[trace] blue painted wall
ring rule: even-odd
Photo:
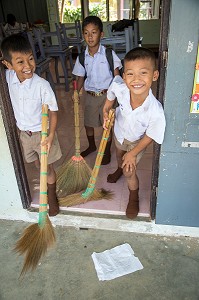
[[[168,61],[166,79],[165,94],[164,105],[167,123],[164,145],[161,147],[159,182],[157,200],[156,223],[161,224],[192,226],[199,226],[199,148],[183,147],[183,142],[199,142],[199,114],[191,114],[189,111],[194,78],[195,67],[199,33],[199,0],[173,0],[171,3],[170,28],[168,42]]]

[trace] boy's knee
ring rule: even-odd
[[[123,175],[127,178],[129,178],[135,175],[135,169],[132,170],[134,171],[126,171],[125,166],[123,169]]]

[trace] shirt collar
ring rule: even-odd
[[[144,110],[147,110],[149,107],[151,102],[154,97],[154,96],[151,89],[149,91],[149,95],[147,96],[145,100],[141,106]]]
[[[30,88],[31,84],[32,84],[33,76],[34,78],[35,74],[33,74],[32,78],[28,79],[27,79],[21,83],[18,78],[16,74],[16,72],[15,72],[13,77],[12,80],[12,84],[18,84],[26,86],[28,88]]]
[[[104,51],[104,47],[100,44],[97,52],[95,53],[98,53],[103,54],[105,50]],[[90,56],[88,49],[88,46],[86,46],[85,55],[89,55]]]

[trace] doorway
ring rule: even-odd
[[[9,141],[10,149],[14,149],[12,153],[13,162],[17,176],[18,184],[21,188],[21,196],[24,209],[25,208],[38,206],[39,194],[39,173],[37,169],[35,169],[34,165],[23,163],[23,159],[16,133],[16,129],[14,125],[14,119],[12,114],[12,121],[6,112],[7,110],[11,114],[9,105],[5,106],[3,102],[2,105],[4,108],[4,121]],[[105,181],[108,174],[114,171],[117,165],[116,163],[114,147],[112,145],[112,159],[110,165],[102,167],[99,175],[98,186],[113,190],[115,194],[115,198],[109,202],[106,200],[102,200],[88,203],[80,206],[81,207],[66,208],[67,211],[77,212],[107,214],[121,217],[125,215],[125,210],[128,200],[128,190],[124,178],[122,178],[115,184],[109,184]],[[140,217],[155,218],[156,202],[156,190],[158,182],[159,147],[156,144],[148,148],[143,159],[138,166],[138,175],[140,179],[140,192],[141,204]],[[59,121],[57,130],[63,154],[62,159],[54,166],[57,168],[66,160],[70,158],[74,153],[74,134],[68,135],[68,131],[73,132],[73,109],[71,103],[71,90],[67,95],[61,85],[57,90],[57,94],[59,109]],[[163,1],[162,6],[162,25],[164,23],[161,30],[165,29],[166,20],[168,23],[168,14],[164,13],[164,11],[168,13],[169,1]],[[81,110],[81,138],[81,145],[82,149],[86,147],[87,143],[83,126],[82,109]],[[161,89],[164,85],[164,76],[160,74],[160,80],[158,86],[154,86],[154,93],[160,93]],[[92,153],[87,159],[89,165],[93,167],[96,153]],[[162,50],[161,43],[159,51],[160,69],[163,62]],[[101,129],[96,130],[97,143],[99,145],[101,133]],[[164,31],[165,38],[168,32]],[[32,204],[30,203],[30,199],[32,199]],[[115,206],[112,205],[113,201]]]

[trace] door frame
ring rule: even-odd
[[[16,123],[12,107],[5,75],[5,70],[1,61],[0,64],[0,107],[3,121],[7,137],[9,147],[11,155],[15,173],[21,199],[23,208],[26,209],[30,207],[31,201],[31,196],[24,163],[21,148],[19,141],[17,128],[16,127]]]
[[[168,44],[168,38],[169,26],[170,14],[171,0],[162,0],[161,6],[161,17],[160,36],[160,40],[158,60],[159,79],[158,79],[156,96],[164,107],[164,100],[165,81],[167,64]],[[154,142],[153,152],[152,173],[151,190],[150,205],[151,215],[151,219],[155,219],[156,214],[157,196],[158,181],[159,173],[159,165],[160,149],[160,145]]]
[[[23,208],[28,209],[31,203],[31,196],[26,172],[22,154],[21,147],[19,141],[17,129],[13,111],[9,94],[7,84],[5,77],[5,73],[4,66],[0,62],[0,107],[10,150],[17,181],[22,202]],[[161,19],[160,39],[159,54],[158,67],[160,74],[157,86],[157,90],[156,97],[161,100],[163,105],[166,70],[166,58],[165,56],[168,51],[167,39],[168,39],[169,24],[170,10],[171,0],[162,0]],[[151,219],[155,219],[156,212],[157,196],[158,179],[159,171],[159,166],[160,146],[156,143],[154,143],[153,155],[151,189],[150,205],[151,215]]]

